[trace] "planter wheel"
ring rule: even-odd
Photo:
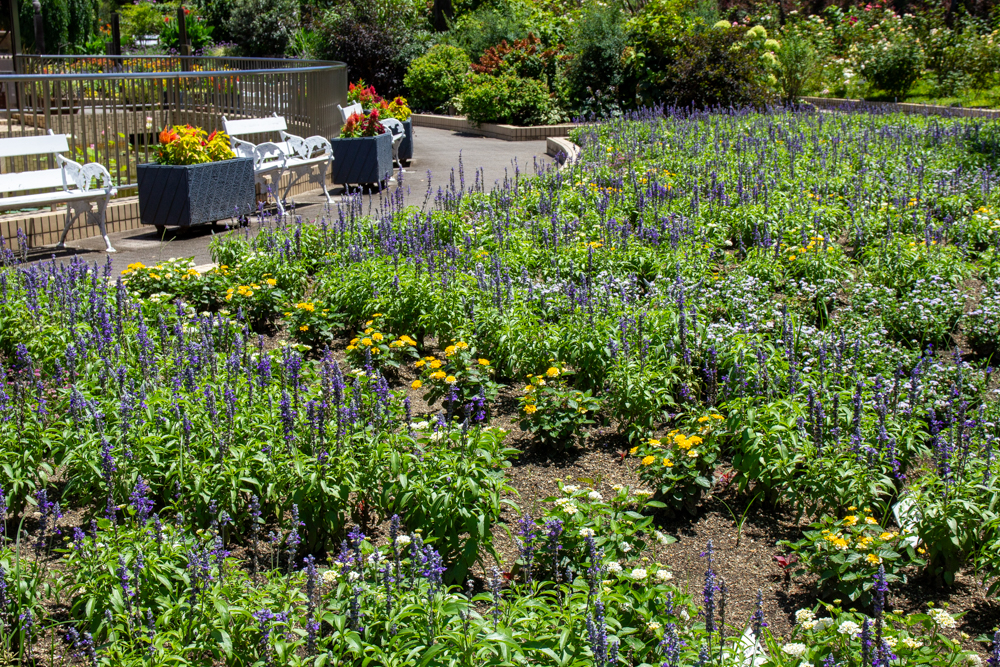
[[[162,239],[163,236],[167,228],[163,225],[155,225],[155,228],[158,236]]]

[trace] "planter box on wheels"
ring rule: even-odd
[[[155,226],[159,230],[168,226],[188,226],[247,215],[255,211],[256,199],[252,158],[236,158],[227,160],[190,165],[139,164],[137,169],[140,216],[142,224]]]
[[[380,183],[393,173],[392,146],[392,135],[386,132],[372,137],[346,138],[332,138],[330,142],[333,148],[332,183],[344,185],[353,184]]]
[[[412,159],[414,150],[413,127],[412,118],[403,122],[406,135],[400,144],[398,151],[398,157],[400,161],[405,161],[408,163]]]

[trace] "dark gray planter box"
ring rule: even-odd
[[[413,156],[413,130],[412,119],[409,119],[403,122],[406,134],[406,136],[400,144],[398,156],[400,161],[410,161]]]
[[[357,184],[380,183],[393,173],[392,138],[389,132],[372,137],[350,138],[331,138],[334,158],[332,165],[332,182],[336,184]]]
[[[188,226],[246,215],[255,211],[256,199],[252,158],[235,158],[229,160],[193,165],[139,164],[137,170],[140,216],[142,224],[159,227],[172,226]]]

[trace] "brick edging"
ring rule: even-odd
[[[1000,110],[994,109],[955,107],[910,103],[902,103],[869,101],[858,99],[810,97],[802,97],[802,101],[822,109],[838,110],[853,109],[876,109],[910,114],[925,115],[937,115],[951,117],[964,117],[994,119],[1000,119]]]
[[[433,114],[413,114],[411,118],[415,127],[428,127],[442,129],[511,141],[543,140],[549,137],[559,137],[568,136],[573,129],[578,126],[574,123],[566,123],[553,125],[520,127],[511,125],[485,123],[477,125],[468,121],[465,116],[448,116]]]

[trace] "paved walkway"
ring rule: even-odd
[[[406,204],[421,206],[427,195],[429,173],[432,190],[430,207],[438,188],[447,187],[454,171],[455,185],[459,185],[459,159],[463,165],[466,189],[475,183],[477,170],[482,169],[480,179],[485,181],[487,191],[507,176],[513,179],[516,163],[522,176],[534,174],[534,163],[550,163],[545,141],[510,142],[458,133],[447,130],[420,127],[415,129],[415,155],[403,176],[403,192]],[[166,240],[161,241],[150,226],[110,235],[117,253],[110,255],[116,270],[121,270],[134,261],[152,265],[164,259],[193,257],[196,265],[212,262],[209,247],[212,235],[230,233],[223,226],[203,225],[194,228],[168,230]],[[87,261],[106,262],[103,241],[97,236],[73,242],[62,252],[52,246],[33,249],[30,254],[32,259],[67,258],[77,254]],[[296,205],[295,213],[307,220],[315,219],[324,214],[325,200],[319,189],[293,198]],[[380,194],[376,191],[364,194],[367,212],[377,210]],[[335,202],[342,198],[343,188],[337,186],[332,192]],[[394,181],[382,195],[392,194],[397,186]]]

